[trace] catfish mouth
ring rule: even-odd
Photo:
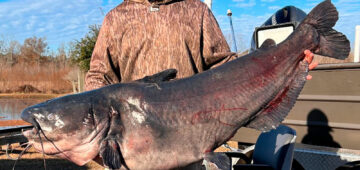
[[[37,140],[40,139],[36,136],[40,133],[38,129],[37,127],[36,129],[35,125],[32,129],[24,131],[21,133],[29,140]]]
[[[39,135],[37,134],[40,134],[41,129],[40,125],[36,120],[35,118],[31,116],[31,109],[32,107],[29,108],[26,108],[26,109],[22,111],[21,116],[22,119],[27,122],[33,125],[33,128],[31,130],[27,130],[22,132],[23,134],[29,141],[29,143],[31,139],[32,140],[40,139],[35,137]]]
[[[31,120],[33,121],[29,121],[25,120],[27,122],[32,124],[33,126],[33,128],[29,130],[23,131],[22,133],[29,141],[32,140],[36,140],[36,141],[40,140],[39,135],[39,134],[43,132],[42,131],[40,126],[38,122],[34,119]]]
[[[80,166],[84,165],[91,160],[98,154],[98,150],[94,149],[96,145],[93,141],[89,142],[82,143],[83,141],[76,139],[71,139],[67,136],[58,140],[54,141],[48,138],[45,134],[43,130],[34,126],[34,128],[30,130],[24,131],[23,134],[29,141],[28,143],[36,150],[41,153],[47,155],[57,157],[71,161]],[[76,151],[80,151],[79,153]]]
[[[52,144],[55,148],[56,147],[55,143],[51,140],[47,138],[41,127],[38,122],[34,119],[30,120],[32,121],[26,121],[34,126],[32,129],[24,131],[21,133],[29,140],[29,144],[33,146],[35,149],[48,155],[54,155],[62,153],[63,152],[59,149],[56,149],[59,151],[46,152],[44,145]]]

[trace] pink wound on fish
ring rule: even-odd
[[[138,130],[136,133],[130,134],[128,138],[127,137],[126,147],[137,152],[138,153],[142,153],[142,154],[150,152],[151,147],[150,146],[153,142],[153,137],[148,129],[140,129],[142,130]]]
[[[271,112],[276,108],[283,102],[285,101],[283,100],[287,98],[287,92],[289,91],[289,87],[287,86],[282,93],[279,94],[275,99],[276,100],[271,101],[267,107],[265,108],[265,112],[263,113],[267,113]]]

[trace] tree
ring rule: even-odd
[[[17,42],[19,41],[13,40],[9,42],[8,40],[1,39],[0,42],[0,52],[1,60],[2,64],[11,65],[13,65],[17,63],[20,52],[20,47],[21,47],[20,43]]]
[[[38,38],[35,36],[30,38],[25,39],[23,44],[20,49],[22,60],[27,63],[33,64],[37,63],[39,65],[46,57],[43,56],[43,54],[47,51],[48,47],[48,45],[45,38]]]
[[[68,54],[67,55],[65,44],[61,44],[58,48],[57,50],[56,57],[55,55],[57,63],[61,64],[59,65],[64,68],[66,65],[67,58]]]
[[[7,50],[6,56],[7,60],[7,64],[8,62],[11,66],[12,65],[18,62],[20,54],[20,50],[21,46],[19,42],[14,40],[10,42],[8,47]]]
[[[86,71],[88,71],[90,67],[90,61],[92,54],[100,29],[101,26],[97,25],[92,25],[90,26],[89,27],[89,32],[79,41],[75,41],[72,47],[70,55],[71,55],[71,61],[79,66],[81,70]]]
[[[5,51],[6,51],[5,44],[4,40],[1,40],[0,38],[0,55],[4,55]]]

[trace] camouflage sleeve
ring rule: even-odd
[[[221,64],[234,59],[236,58],[236,53],[232,53],[220,28],[217,21],[212,13],[209,8],[205,8],[203,19],[203,55],[205,63],[207,68],[215,67]]]
[[[102,87],[109,84],[117,83],[121,81],[120,74],[120,70],[118,66],[118,60],[111,55],[111,47],[113,39],[112,37],[111,30],[112,17],[108,14],[105,18],[101,27],[91,59],[90,64],[90,69],[86,75],[85,80],[85,91],[91,90]]]

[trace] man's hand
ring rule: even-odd
[[[318,62],[314,62],[313,64],[312,60],[313,61],[314,54],[309,50],[305,50],[304,52],[305,56],[304,60],[309,63],[309,70],[311,70],[315,68],[318,64]],[[311,80],[312,78],[311,74],[310,76],[309,74],[307,77],[307,80]]]

